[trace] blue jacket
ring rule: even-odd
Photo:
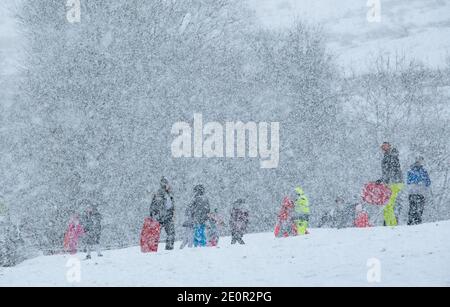
[[[431,186],[431,181],[427,172],[422,165],[420,165],[414,164],[408,172],[407,177],[407,183],[408,185],[415,184],[423,184],[427,187]]]

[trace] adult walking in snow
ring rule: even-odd
[[[158,222],[161,228],[165,230],[167,235],[166,246],[166,250],[171,250],[174,248],[175,234],[174,215],[175,211],[174,202],[174,197],[170,186],[168,181],[164,176],[160,181],[160,186],[156,193],[153,195],[152,200],[150,205],[149,214],[150,218]]]
[[[195,196],[189,206],[189,209],[191,213],[194,231],[194,247],[202,247],[206,246],[207,242],[206,235],[206,223],[208,219],[208,215],[210,212],[210,204],[208,199],[205,195],[205,187],[202,185],[196,185],[193,191]]]
[[[102,226],[101,227],[102,216],[98,210],[97,206],[89,205],[82,219],[82,223],[84,230],[85,234],[84,239],[84,243],[86,244],[87,252],[86,259],[91,259],[91,250],[95,249],[99,257],[102,257],[100,246],[100,241]]]
[[[382,176],[381,181],[388,185],[392,193],[387,205],[384,208],[384,224],[387,226],[396,226],[398,223],[397,218],[395,212],[399,212],[401,208],[398,204],[396,209],[396,201],[399,193],[402,189],[404,185],[403,182],[403,177],[400,164],[399,157],[399,151],[388,142],[384,142],[381,147],[382,151],[384,155],[381,164],[382,172]]]
[[[235,244],[237,242],[241,244],[245,244],[243,237],[247,229],[248,224],[249,220],[249,215],[248,211],[243,208],[243,204],[245,203],[245,199],[239,199],[234,202],[231,212],[230,224],[231,232],[232,237],[231,244]]]
[[[427,172],[423,165],[424,160],[423,157],[418,157],[415,162],[411,167],[407,174],[407,181],[409,196],[409,200],[408,225],[416,225],[422,223],[422,215],[424,210],[426,199],[429,194],[429,190],[431,185],[431,181]]]

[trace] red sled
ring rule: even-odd
[[[380,183],[369,183],[364,186],[362,197],[363,199],[366,203],[379,206],[383,206],[387,203],[391,196],[391,189],[386,184]]]
[[[161,227],[159,223],[151,218],[146,218],[141,232],[140,244],[141,248],[141,252],[146,253],[157,252],[160,237],[160,233]]]

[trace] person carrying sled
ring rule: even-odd
[[[396,215],[396,210],[397,212],[401,209],[399,205],[395,208],[398,195],[404,186],[403,181],[403,177],[400,163],[399,158],[399,153],[397,149],[391,146],[391,144],[387,142],[384,142],[381,147],[383,154],[384,154],[381,165],[382,171],[382,176],[381,181],[389,186],[391,190],[391,196],[387,204],[384,208],[384,222],[385,226],[396,226],[398,223]]]
[[[275,237],[279,238],[282,237],[297,236],[297,227],[295,223],[295,206],[293,201],[288,197],[284,197],[280,211],[278,215],[278,220],[275,229]]]
[[[300,187],[295,188],[296,198],[295,203],[294,201],[295,207],[295,222],[297,230],[297,235],[303,235],[308,234],[307,228],[308,226],[310,211],[309,205],[309,201],[302,188]]]
[[[429,176],[423,165],[424,159],[423,157],[418,157],[415,162],[411,167],[407,174],[408,196],[409,200],[408,225],[416,225],[422,223],[422,216],[424,209],[426,199],[429,194],[429,190],[431,185],[431,181]]]
[[[207,243],[206,238],[206,223],[208,219],[208,215],[210,212],[210,206],[208,198],[205,195],[205,190],[204,186],[200,184],[195,186],[193,190],[195,196],[189,206],[189,209],[191,213],[194,232],[194,247],[205,247]]]
[[[102,220],[102,216],[98,210],[97,206],[89,205],[82,219],[82,223],[84,230],[84,242],[87,248],[87,252],[86,259],[91,259],[91,252],[94,248],[96,250],[98,257],[102,257],[100,246],[100,240],[102,227],[101,224]]]
[[[224,226],[225,224],[222,219],[218,212],[218,210],[216,207],[213,211],[208,214],[207,229],[207,245],[210,247],[214,247],[218,245],[220,236],[219,235],[219,226]]]
[[[249,215],[248,211],[243,208],[243,204],[245,203],[245,199],[239,199],[234,202],[232,207],[230,221],[231,235],[232,239],[231,240],[231,244],[235,244],[237,242],[242,245],[245,244],[243,237],[247,229],[249,221]]]
[[[168,181],[164,176],[160,181],[160,186],[156,193],[153,195],[152,200],[150,205],[149,214],[150,218],[156,221],[160,224],[160,227],[165,229],[167,235],[166,246],[166,250],[173,250],[174,246],[175,236],[174,211],[175,213],[174,202],[174,197],[170,186]]]

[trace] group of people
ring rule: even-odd
[[[382,175],[381,182],[389,186],[391,191],[391,195],[387,204],[384,208],[384,225],[389,226],[396,226],[398,223],[398,216],[402,207],[397,205],[397,199],[399,194],[405,186],[402,173],[398,150],[389,143],[385,141],[381,147],[384,155],[382,161]],[[409,207],[407,225],[416,225],[422,223],[422,217],[427,199],[430,195],[431,181],[429,175],[424,166],[424,157],[418,156],[408,170],[407,175],[406,184],[408,188],[408,193]]]
[[[397,200],[400,193],[407,185],[409,205],[407,224],[414,225],[422,223],[422,217],[430,192],[431,180],[425,167],[423,157],[417,157],[407,172],[405,183],[401,167],[398,149],[386,142],[381,145],[383,156],[381,163],[381,178],[376,183],[386,188],[389,192],[381,211],[385,226],[397,226],[401,207]],[[192,199],[187,203],[184,213],[182,241],[180,247],[213,247],[218,245],[221,231],[226,225],[223,218],[219,213],[218,209],[212,209],[204,186],[200,184],[193,187]],[[102,217],[97,206],[84,199],[80,207],[87,209],[81,216],[73,215],[64,236],[64,251],[73,254],[77,252],[79,241],[83,242],[87,252],[87,259],[91,259],[91,252],[96,249],[98,256],[102,256],[100,249],[100,238],[102,230]],[[279,211],[275,229],[275,237],[281,237],[308,234],[308,228],[311,214],[308,199],[301,186],[294,188],[293,195],[284,197]],[[164,230],[166,234],[166,250],[174,250],[175,234],[175,202],[174,195],[168,180],[164,176],[160,181],[159,189],[152,195],[147,219],[154,222],[157,227],[156,248],[159,241],[160,231]],[[341,197],[336,197],[336,205],[331,211],[324,214],[318,223],[319,227],[327,226],[335,228],[356,227],[372,227],[372,223],[362,201],[355,204],[349,204]],[[237,199],[232,204],[229,221],[229,226],[231,234],[231,244],[244,244],[243,237],[247,230],[249,222],[249,212],[245,208],[245,199]]]
[[[377,180],[376,184],[381,185],[389,191],[389,195],[382,208],[384,226],[397,226],[402,206],[398,200],[398,196],[405,186],[402,173],[398,150],[389,143],[385,141],[381,146],[383,157],[381,164],[381,179]],[[309,218],[309,203],[307,198],[301,187],[295,188],[295,195],[291,198],[287,196],[283,200],[275,229],[275,236],[280,237],[307,234],[307,229]],[[410,167],[407,173],[406,181],[409,205],[407,225],[416,225],[422,223],[422,217],[425,207],[426,201],[430,194],[431,180],[424,166],[424,157],[418,156]],[[373,226],[364,202],[360,201],[354,204],[347,204],[344,198],[338,196],[335,201],[335,207],[323,215],[320,219],[318,225],[320,227],[343,228],[352,227],[363,228]]]
[[[208,246],[213,247],[218,245],[220,234],[220,227],[224,227],[225,223],[219,213],[217,208],[212,210],[204,186],[200,184],[193,187],[193,199],[188,203],[184,213],[184,221],[182,225],[184,230],[183,237],[180,247],[182,249],[187,246],[190,247],[203,247]],[[174,198],[171,188],[167,179],[163,177],[160,182],[160,186],[157,192],[153,195],[148,216],[159,223],[160,228],[165,230],[166,234],[166,249],[171,251],[174,247],[175,235],[175,228],[174,215],[175,211]],[[245,244],[243,237],[246,231],[249,221],[249,215],[247,210],[243,206],[246,200],[238,199],[233,204],[230,219],[230,228],[232,236],[232,244],[236,243]]]

